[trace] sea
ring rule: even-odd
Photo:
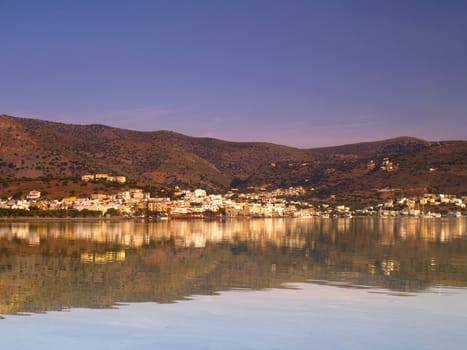
[[[467,339],[467,218],[397,218],[355,217],[349,218],[200,219],[156,221],[119,221],[113,220],[0,222],[0,349],[11,349],[261,349],[464,349]]]

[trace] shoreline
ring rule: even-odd
[[[128,218],[123,216],[105,217],[30,217],[26,216],[8,217],[0,217],[0,223],[15,222],[33,223],[34,222],[131,222],[156,222],[179,221],[207,221],[244,220],[259,220],[263,219],[286,220],[314,220],[318,219],[323,220],[334,220],[338,219],[343,220],[359,219],[363,218],[386,219],[416,219],[420,220],[449,219],[457,219],[467,217],[466,215],[456,216],[429,217],[419,216],[393,216],[355,215],[351,217],[323,217],[319,216],[305,217],[261,217],[239,216],[229,216],[221,218],[217,217],[171,217],[167,220],[139,218]]]
[[[107,221],[120,222],[132,220],[124,217],[79,217],[81,218],[73,217],[37,217],[19,216],[17,217],[0,217],[0,222],[48,222],[52,221],[61,222],[94,222]]]

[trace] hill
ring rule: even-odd
[[[333,195],[369,196],[372,189],[395,188],[403,192],[432,191],[462,194],[467,194],[467,141],[430,142],[408,137],[349,145],[312,149],[301,149],[268,143],[242,142],[230,142],[209,138],[192,137],[169,131],[140,132],[99,125],[75,125],[0,115],[0,177],[6,189],[11,181],[23,180],[60,179],[76,179],[87,173],[105,173],[123,175],[139,183],[154,184],[179,185],[190,188],[201,187],[215,191],[228,189],[232,185],[246,189],[252,187],[271,188],[302,186],[314,190],[313,195],[321,198]],[[0,196],[7,194],[5,189]]]

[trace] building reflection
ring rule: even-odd
[[[401,240],[414,239],[419,239],[427,243],[434,242],[445,242],[462,237],[466,234],[466,219],[429,219],[407,218],[400,219],[386,218],[329,219],[314,218],[310,219],[237,219],[223,221],[179,220],[156,222],[139,222],[131,221],[117,222],[111,221],[89,222],[20,223],[0,223],[0,238],[25,240],[32,245],[40,244],[42,239],[61,238],[72,240],[84,240],[119,244],[125,247],[140,247],[149,244],[153,241],[162,241],[174,239],[177,246],[203,248],[209,243],[244,241],[255,242],[260,245],[271,244],[293,248],[300,248],[305,246],[306,242],[304,236],[309,233],[325,235],[334,242],[340,237],[356,230],[371,234],[378,239],[380,245],[392,245]]]
[[[169,302],[196,294],[208,294],[232,288],[277,288],[288,282],[303,282],[312,280],[329,281],[353,285],[375,286],[392,290],[416,292],[437,285],[467,287],[467,246],[466,219],[365,218],[341,219],[308,218],[304,219],[240,219],[222,221],[180,220],[155,222],[115,221],[0,223],[0,314],[33,311],[60,310],[65,307],[110,307],[118,301],[146,301]]]
[[[124,261],[125,259],[125,254],[126,254],[124,250],[122,250],[117,252],[113,251],[108,251],[103,253],[93,252],[94,253],[87,252],[81,253],[80,257],[80,261],[84,263],[90,263],[105,264],[114,262],[119,261]]]

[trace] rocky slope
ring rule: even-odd
[[[124,175],[136,181],[193,187],[202,187],[213,190],[223,190],[231,186],[272,188],[294,186],[303,186],[314,189],[316,195],[322,197],[338,193],[367,193],[373,189],[394,188],[409,192],[422,190],[462,194],[467,194],[467,141],[432,142],[406,137],[374,142],[315,149],[300,149],[267,143],[251,143],[230,142],[209,138],[191,137],[168,131],[141,132],[114,128],[102,125],[75,125],[0,115],[0,176],[1,180],[49,178],[57,179],[78,177],[86,173],[105,173]]]

